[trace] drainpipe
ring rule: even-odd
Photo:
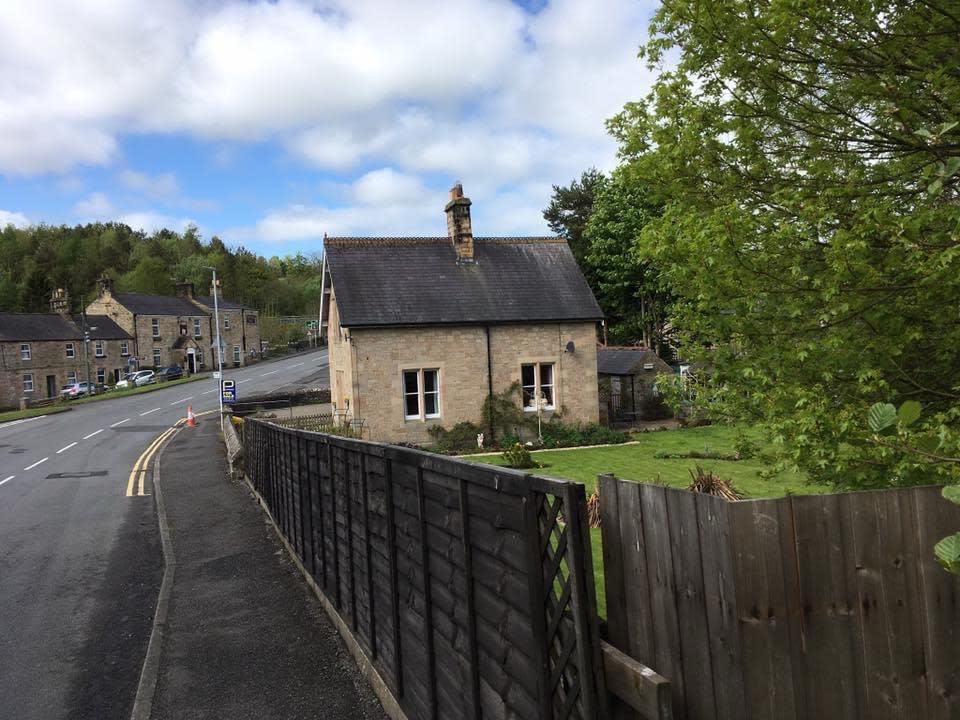
[[[490,404],[491,413],[488,419],[489,423],[489,431],[491,444],[495,442],[493,410],[493,400],[494,394],[492,376],[492,354],[490,328],[487,324],[485,328],[487,359],[488,393],[488,400]]]

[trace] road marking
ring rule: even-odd
[[[288,367],[288,369],[292,369],[303,365],[305,364],[304,362],[300,362],[300,363],[295,364]]]
[[[77,443],[76,441],[75,441],[62,448],[58,450],[56,454],[60,454],[68,450],[78,444]]]
[[[85,440],[89,439],[98,434],[104,431],[102,428],[96,431],[89,434],[83,437],[82,439]]]
[[[205,395],[217,392],[217,390],[211,390],[203,393],[201,394]]]
[[[280,370],[278,369],[276,370],[261,374],[260,377],[265,377],[279,372]]]
[[[145,477],[151,457],[156,450],[176,429],[176,427],[170,427],[153,441],[139,457],[135,463],[129,475],[125,494],[128,497],[139,496],[145,496],[149,494],[145,492]]]
[[[190,396],[185,398],[172,402],[174,403],[170,403],[170,406],[173,406],[183,402],[185,402],[193,399],[193,396]]]
[[[24,423],[48,417],[45,413],[44,415],[36,416],[8,422],[0,424],[0,429],[10,427]]]
[[[245,380],[240,380],[239,379],[238,384],[243,384],[241,383],[247,382],[250,380],[248,379],[243,379]]]
[[[112,428],[127,422],[131,419],[127,418],[112,424],[109,426]]]
[[[146,412],[138,414],[141,416],[141,417],[152,413],[160,410],[161,408],[158,407]]]
[[[11,475],[4,479],[5,480],[0,481],[0,485],[2,485],[11,480],[15,478],[15,475]]]
[[[41,464],[47,460],[48,460],[48,457],[44,457],[44,458],[32,464],[25,468],[24,467],[24,471],[28,471],[36,467]]]

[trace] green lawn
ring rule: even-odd
[[[690,473],[698,464],[706,470],[711,470],[732,483],[738,491],[749,498],[782,496],[789,493],[806,494],[818,492],[818,488],[805,483],[804,476],[797,473],[781,473],[768,480],[760,477],[760,471],[766,466],[761,458],[737,461],[705,459],[676,459],[655,457],[657,452],[676,453],[703,450],[728,454],[734,453],[737,429],[729,426],[707,426],[696,428],[671,430],[638,434],[634,436],[635,443],[589,448],[533,452],[532,457],[544,467],[534,473],[584,482],[588,494],[595,490],[597,474],[612,473],[619,477],[642,482],[658,481],[674,487],[686,487],[691,480]],[[467,457],[470,461],[504,465],[499,455]]]
[[[803,475],[798,473],[781,473],[768,480],[761,478],[759,473],[766,465],[760,457],[747,460],[669,459],[655,457],[657,452],[676,453],[695,451],[704,451],[734,454],[737,428],[726,426],[707,426],[698,428],[682,429],[638,434],[634,436],[635,443],[591,448],[533,452],[532,456],[543,468],[531,472],[583,482],[589,495],[595,490],[597,474],[613,472],[617,477],[643,482],[656,481],[675,487],[687,487],[690,481],[690,472],[697,464],[731,482],[738,491],[750,498],[782,496],[789,493],[802,494],[822,492],[820,488],[806,483]],[[601,531],[596,528],[590,531],[598,614],[606,618],[606,610]],[[469,461],[504,465],[500,455],[464,457]]]

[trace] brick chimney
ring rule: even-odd
[[[103,276],[97,281],[98,299],[109,299],[112,297],[113,287],[113,280],[107,276]]]
[[[176,284],[176,295],[179,297],[190,300],[194,299],[194,284],[191,282],[181,282]]]
[[[52,294],[49,305],[51,312],[59,314],[63,316],[69,316],[70,312],[69,297],[67,291],[63,288],[56,288]]]
[[[222,281],[218,278],[215,286],[211,281],[210,291],[210,297],[217,297],[218,301],[223,301],[222,286]]]
[[[457,261],[470,263],[474,261],[474,248],[470,214],[471,201],[463,195],[463,189],[461,183],[457,182],[451,189],[449,195],[449,202],[444,206],[447,219],[448,236],[452,242],[457,255]]]

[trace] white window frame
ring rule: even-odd
[[[106,384],[106,372],[105,368],[96,368],[96,374],[97,380],[95,381],[99,384]]]
[[[65,345],[65,353],[67,359],[73,359],[76,357],[75,350],[75,346],[73,342],[67,342]]]
[[[32,359],[31,347],[29,343],[21,343],[20,348],[20,354],[21,360],[25,360],[28,361]]]
[[[95,357],[102,358],[106,356],[104,344],[104,340],[95,340]]]
[[[153,350],[153,364],[155,368],[162,367],[162,352],[161,348],[156,348],[156,346]]]
[[[230,328],[230,322],[229,318],[225,314],[224,319],[224,329],[229,330]]]
[[[77,373],[75,370],[67,371],[67,383],[77,383]]]
[[[242,361],[242,356],[241,347],[238,345],[233,345],[233,359],[234,363],[238,364]]]
[[[425,368],[402,368],[401,373],[401,391],[403,403],[404,421],[422,421],[436,419],[442,417],[441,372],[439,367],[429,367]],[[436,389],[428,394],[425,390],[424,373],[434,373],[436,378]],[[436,413],[426,413],[426,402],[425,395],[436,395]],[[416,373],[416,388],[414,393],[407,390],[406,379],[407,373]],[[414,415],[407,412],[407,398],[416,395],[418,412]]]
[[[523,395],[527,388],[533,387],[533,392],[534,404],[528,406],[525,401],[523,403],[523,412],[536,413],[537,409],[536,399],[542,396],[544,386],[551,389],[552,403],[543,405],[541,409],[544,411],[551,411],[555,410],[557,405],[556,388],[556,363],[552,361],[546,361],[540,362],[536,362],[522,363],[520,376],[521,382],[521,397],[523,401]],[[532,367],[534,371],[534,385],[530,386],[523,383],[523,371],[525,367]],[[547,366],[551,367],[550,376],[551,383],[542,384],[541,366]]]
[[[193,335],[194,339],[198,339],[202,337],[202,333],[201,322],[199,318],[193,318]]]
[[[128,341],[125,340],[120,342],[120,353],[123,358],[129,356],[129,346]]]
[[[152,338],[154,339],[158,339],[161,337],[160,332],[160,323],[159,318],[151,318]]]
[[[34,382],[32,373],[26,373],[22,375],[23,391],[25,393],[34,393]]]

